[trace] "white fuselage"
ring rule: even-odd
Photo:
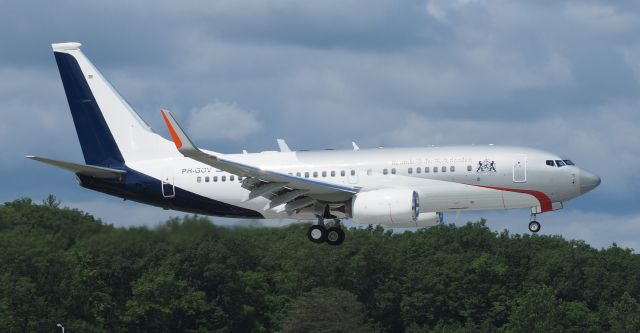
[[[517,147],[481,146],[444,147],[346,150],[304,151],[225,155],[228,159],[257,166],[265,170],[281,172],[304,178],[316,179],[329,183],[359,187],[362,192],[386,188],[411,188],[420,194],[422,212],[436,212],[498,209],[532,208],[539,213],[559,208],[562,202],[580,196],[580,169],[574,165],[550,166],[544,163],[548,160],[562,160],[559,156],[539,150]],[[244,189],[238,177],[177,154],[174,158],[128,163],[130,168],[193,193],[232,205],[260,212],[266,218],[289,218],[305,220],[314,219],[314,213],[310,208],[291,215],[284,211],[268,207],[269,199],[261,197],[246,201],[250,190]],[[326,197],[327,202],[345,200],[345,197]]]

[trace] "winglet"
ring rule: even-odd
[[[279,147],[280,152],[291,152],[291,150],[284,139],[277,139],[277,143]]]
[[[353,150],[355,151],[360,150],[359,146],[353,141],[352,142]]]
[[[166,125],[174,143],[179,151],[183,154],[199,150],[192,142],[180,126],[172,115],[170,111],[166,110],[161,110],[162,115]]]

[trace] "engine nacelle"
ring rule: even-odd
[[[416,223],[415,227],[431,227],[439,225],[443,223],[443,218],[442,213],[438,212],[425,212],[420,214]],[[414,227],[413,224],[412,226],[408,226],[410,227]]]
[[[358,193],[352,200],[351,213],[354,222],[361,224],[374,224],[392,227],[416,226],[419,219],[420,213],[419,195],[416,191],[405,189],[384,189]]]

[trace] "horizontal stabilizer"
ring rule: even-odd
[[[27,158],[58,167],[72,172],[78,174],[97,178],[110,179],[119,178],[126,174],[126,171],[122,170],[114,169],[103,167],[80,164],[75,163],[56,160],[41,157],[33,156],[26,156]]]

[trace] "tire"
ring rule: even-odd
[[[344,231],[340,228],[334,227],[328,229],[326,236],[326,242],[331,245],[337,246],[343,243],[345,239],[345,235]]]
[[[312,225],[308,230],[307,235],[309,240],[314,243],[322,243],[326,241],[327,235],[327,231],[325,227],[320,225]]]
[[[539,223],[536,221],[531,221],[529,224],[529,230],[534,233],[537,233],[541,228],[540,223]]]

